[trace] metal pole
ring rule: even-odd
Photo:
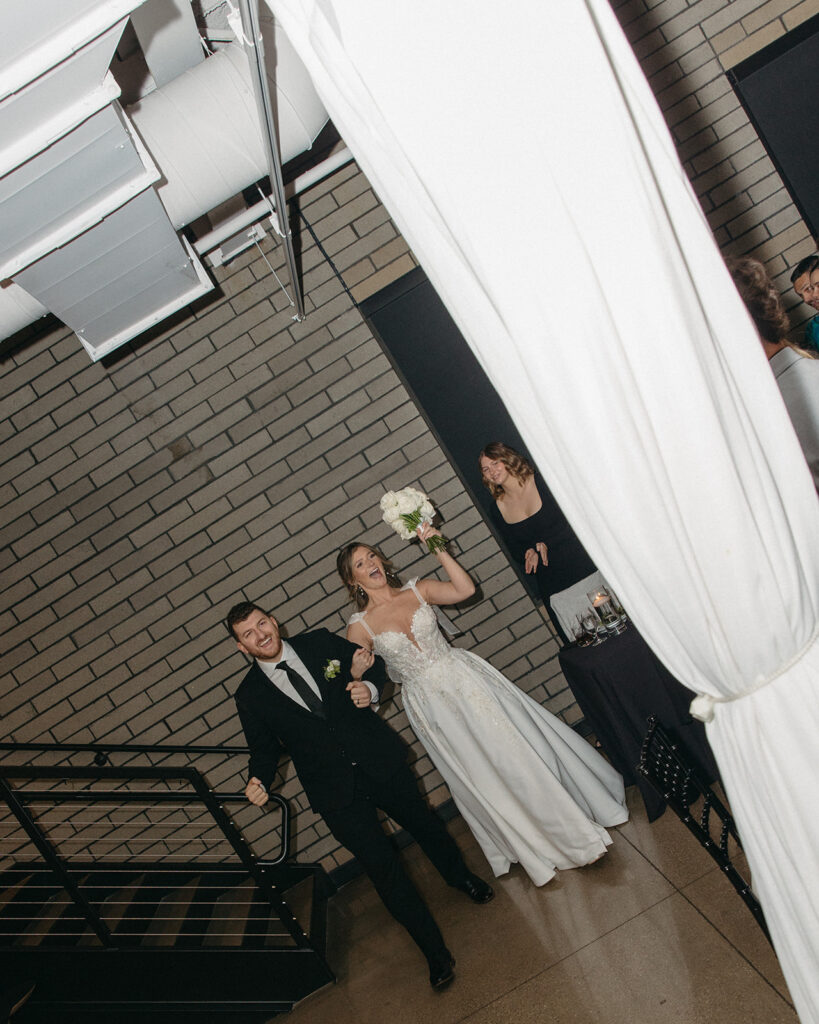
[[[297,312],[296,319],[300,321],[305,318],[305,310],[297,270],[292,235],[289,225],[281,167],[279,143],[268,86],[262,38],[258,14],[257,0],[239,0],[239,7],[245,38],[245,45],[252,47],[253,55],[248,54],[252,80],[263,134],[266,145],[269,175],[285,249],[288,267],[294,293]]]

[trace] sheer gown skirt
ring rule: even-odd
[[[481,658],[468,651],[450,648],[444,656],[429,661],[421,678],[403,680],[403,703],[411,724],[452,792],[455,802],[483,850],[495,875],[507,872],[512,862],[519,862],[538,886],[550,880],[557,870],[589,864],[604,853],[611,840],[603,826],[613,826],[628,819],[622,778],[583,738],[533,700]]]

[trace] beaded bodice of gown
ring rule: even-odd
[[[391,679],[405,687],[410,687],[422,680],[452,657],[454,652],[440,631],[437,618],[432,607],[422,601],[414,613],[411,622],[411,636],[395,629],[372,635],[374,652],[385,660]],[[355,616],[369,629],[365,616]]]

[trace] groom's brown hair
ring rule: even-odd
[[[258,611],[267,616],[271,614],[253,602],[243,601],[233,606],[229,611],[224,621],[229,635],[234,639],[238,639],[234,628],[236,623],[243,621],[251,615],[254,611]]]

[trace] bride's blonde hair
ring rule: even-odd
[[[393,565],[378,548],[359,541],[355,541],[346,545],[339,550],[336,563],[339,576],[347,588],[350,598],[355,604],[359,611],[364,610],[369,602],[365,591],[354,581],[352,564],[354,552],[361,547],[379,558],[382,564],[388,584],[392,589],[400,589],[402,583]]]

